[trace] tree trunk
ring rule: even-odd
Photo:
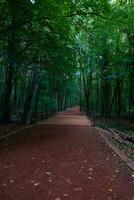
[[[134,90],[133,84],[134,86],[134,79],[133,81],[134,77],[134,72],[132,71],[130,71],[130,77],[129,90],[129,115],[131,118],[131,109],[134,102],[133,93],[133,88]]]
[[[23,112],[22,117],[22,121],[21,119],[22,124],[27,124],[28,122],[28,120],[31,108],[33,97],[36,87],[36,71],[34,66],[32,73],[32,76],[28,87],[26,96],[25,101]]]

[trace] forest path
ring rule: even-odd
[[[100,137],[96,132],[96,130],[92,128],[89,121],[77,108],[73,108],[73,109],[60,113],[56,116],[48,120],[38,124],[37,126],[25,131],[25,134],[13,136],[7,141],[0,141],[0,200],[132,200],[134,193],[134,182],[133,178],[125,173],[123,166],[119,159],[107,147]]]

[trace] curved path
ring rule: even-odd
[[[109,149],[96,132],[90,125],[89,120],[76,108],[75,108],[63,113],[59,113],[57,116],[39,124],[35,127],[25,131],[25,133],[17,136],[12,136],[8,140],[0,142],[0,200],[132,200],[134,196],[134,179],[124,171],[124,167],[120,160]]]

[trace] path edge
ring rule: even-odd
[[[0,140],[6,139],[11,136],[15,135],[24,131],[37,126],[37,122],[36,124],[30,125],[27,126],[20,129],[16,130],[12,132],[8,132],[10,133],[4,135],[0,137]]]
[[[111,142],[110,142],[106,136],[105,137],[104,132],[106,132],[110,133],[110,132],[98,127],[94,127],[97,132],[103,140],[113,151],[122,161],[124,163],[125,163],[128,168],[133,172],[134,172],[134,161],[131,159],[123,152],[118,148]]]

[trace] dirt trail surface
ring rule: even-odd
[[[133,200],[134,194],[134,179],[124,171],[124,166],[118,158],[106,145],[90,124],[87,118],[76,108],[63,113],[61,113],[45,122],[41,123],[35,127],[25,131],[24,134],[13,136],[6,140],[0,142],[0,200]]]

